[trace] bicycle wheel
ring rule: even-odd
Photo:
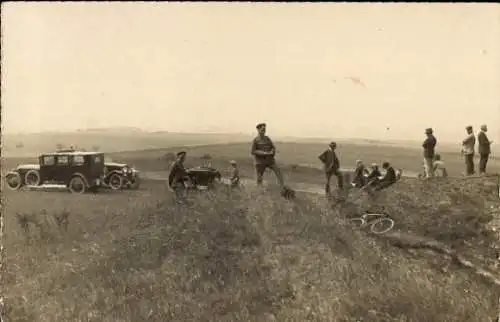
[[[370,226],[370,231],[375,234],[383,234],[389,231],[393,228],[395,224],[393,219],[386,217],[378,219],[377,219],[372,222]]]

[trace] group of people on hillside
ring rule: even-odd
[[[263,176],[267,168],[270,169],[275,175],[282,190],[290,189],[285,184],[283,176],[280,169],[275,160],[276,148],[272,140],[266,134],[267,127],[265,123],[259,123],[256,127],[258,134],[252,141],[250,152],[254,158],[257,186],[262,186],[263,182]],[[371,172],[366,168],[361,160],[357,160],[353,179],[350,183],[351,186],[364,189],[369,188],[376,190],[381,190],[386,188],[393,184],[397,181],[397,177],[396,172],[389,162],[383,162],[382,167],[385,171],[385,175],[382,175],[377,164],[372,164]],[[337,180],[337,185],[340,190],[344,190],[344,177],[340,170],[340,162],[335,150],[337,146],[336,142],[331,142],[326,150],[317,157],[322,163],[325,176],[325,194],[330,196],[331,190],[331,179],[335,176]],[[186,151],[177,152],[177,158],[170,170],[168,183],[170,188],[179,196],[184,194],[186,187],[185,182],[188,175],[184,166],[184,162],[186,158]],[[235,160],[231,160],[231,176],[228,181],[228,184],[233,187],[238,187],[240,183],[239,169]]]
[[[422,144],[424,159],[424,174],[425,178],[434,177],[440,170],[442,176],[447,176],[446,169],[440,155],[435,152],[437,141],[432,128],[427,128],[425,131],[426,138]],[[465,163],[465,175],[470,176],[476,174],[474,162],[476,139],[472,126],[468,125],[465,129],[467,134],[462,142],[462,147],[461,152],[464,157]],[[491,152],[491,145],[493,142],[488,139],[487,132],[488,130],[487,125],[482,125],[477,136],[478,148],[478,153],[480,158],[479,165],[479,173],[482,175],[486,174],[487,163]]]
[[[362,160],[357,160],[354,172],[354,177],[350,183],[352,187],[364,189],[368,188],[372,188],[376,191],[382,190],[392,185],[398,180],[398,176],[392,165],[388,161],[383,162],[382,167],[386,172],[383,176],[380,170],[378,164],[374,163],[371,166],[371,170],[368,170],[365,166]],[[334,175],[336,177],[339,190],[344,190],[344,176],[340,170],[340,162],[335,151],[337,147],[336,142],[331,142],[328,149],[327,149],[317,157],[323,164],[324,171],[326,180],[325,185],[325,194],[329,195],[331,191],[331,179]]]

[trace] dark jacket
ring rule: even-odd
[[[437,140],[432,134],[428,136],[423,143],[422,146],[424,150],[424,158],[433,158],[435,155],[435,147],[437,143]]]
[[[340,163],[335,151],[329,148],[329,149],[325,150],[322,154],[318,156],[318,159],[323,163],[324,171],[327,172],[334,172],[339,170],[340,168]]]
[[[173,165],[170,171],[168,181],[170,187],[172,187],[178,184],[184,184],[184,182],[188,175],[184,167],[184,165],[177,161],[173,164]]]
[[[488,138],[485,132],[481,131],[480,131],[477,136],[478,142],[478,153],[482,155],[486,155],[491,153],[491,149],[490,147],[491,143]]]
[[[258,136],[252,141],[251,150],[251,154],[254,156],[256,164],[267,165],[271,165],[275,163],[275,146],[272,140],[267,136],[262,137]],[[274,153],[271,155],[259,155],[257,151],[270,152]]]
[[[362,164],[361,166],[357,167],[354,172],[354,178],[352,182],[354,184],[357,186],[364,186],[366,183],[366,179],[365,175],[366,169]]]
[[[368,174],[367,178],[368,180],[375,179],[381,176],[381,171],[380,173],[379,169],[374,169]]]
[[[393,167],[391,165],[386,171],[386,173],[382,179],[381,178],[381,182],[394,183],[398,180],[397,179],[396,173]]]

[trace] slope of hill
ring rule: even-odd
[[[437,239],[469,255],[474,264],[486,266],[495,258],[492,252],[495,240],[485,226],[491,216],[486,213],[489,192],[480,188],[489,186],[485,180],[473,186],[463,180],[426,186],[417,182],[389,191],[374,202],[350,200],[346,207],[329,207],[321,197],[301,194],[295,202],[284,201],[275,190],[248,190],[233,193],[222,190],[212,194],[191,195],[189,207],[178,207],[160,183],[148,182],[141,190],[78,196],[66,194],[7,192],[6,218],[9,229],[4,245],[7,249],[5,317],[13,321],[201,321],[356,321],[389,322],[405,321],[476,322],[491,321],[497,314],[497,287],[442,255],[424,250],[392,247],[388,242],[353,228],[346,219],[364,210],[388,212],[396,221],[396,229]],[[40,225],[40,232],[34,223],[50,223],[44,217],[69,212],[69,228],[66,233],[53,226]],[[17,211],[34,225],[27,244],[25,232],[15,216]]]

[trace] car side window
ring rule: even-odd
[[[43,159],[43,165],[45,165],[50,166],[55,164],[55,157],[53,156],[44,156]]]
[[[101,156],[95,156],[94,159],[94,163],[98,164],[102,163],[102,161]]]
[[[80,155],[75,155],[74,157],[73,155],[73,159],[72,161],[73,165],[78,166],[80,166],[84,164],[85,163],[84,156]]]
[[[69,163],[69,157],[67,156],[58,156],[57,160],[57,164],[60,165],[68,165]]]

